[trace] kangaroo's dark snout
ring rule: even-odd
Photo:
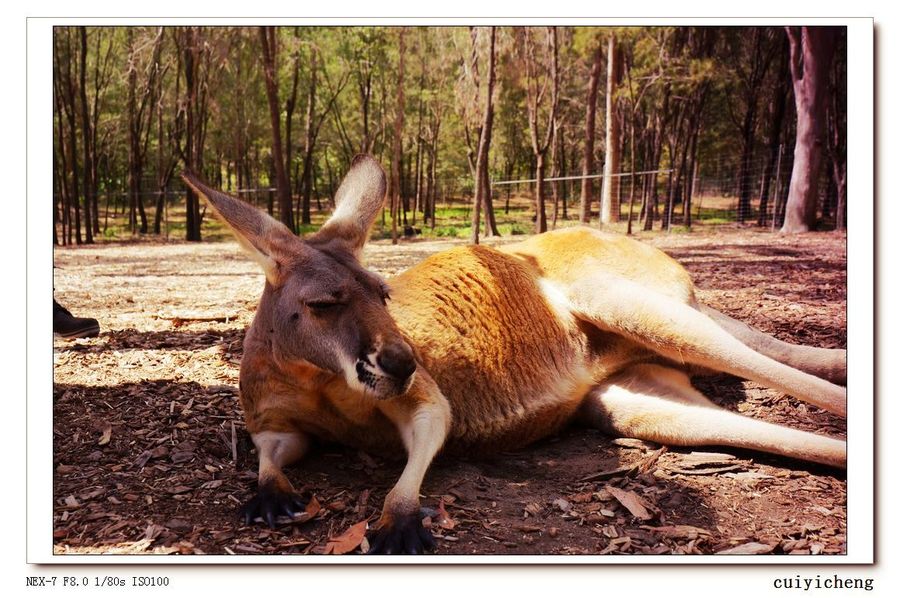
[[[379,353],[376,360],[380,368],[387,374],[398,380],[406,380],[416,371],[416,362],[411,350],[406,343],[395,343],[385,346]]]

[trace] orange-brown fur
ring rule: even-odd
[[[390,281],[393,291],[390,309],[399,326],[419,352],[423,364],[451,404],[453,419],[447,450],[475,447],[509,449],[524,445],[557,431],[573,417],[580,401],[594,381],[618,369],[642,351],[613,334],[592,330],[592,336],[575,324],[559,321],[539,288],[540,269],[511,249],[505,252],[486,247],[460,247],[434,255]]]

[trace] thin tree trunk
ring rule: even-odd
[[[404,95],[405,31],[402,27],[399,31],[399,53],[398,74],[392,149],[391,175],[390,186],[391,215],[392,219],[391,228],[392,243],[396,245],[398,241],[397,222],[399,214],[401,196],[401,176],[402,138],[405,106]]]
[[[553,130],[556,124],[559,99],[559,79],[557,33],[556,27],[547,27],[549,74],[551,89],[551,105],[543,138],[541,141],[538,129],[539,108],[545,87],[538,91],[537,61],[535,55],[535,46],[531,38],[532,32],[526,28],[524,32],[526,79],[529,80],[526,101],[528,108],[529,125],[536,181],[535,188],[536,233],[544,233],[547,229],[544,190],[543,186],[545,157],[553,136]]]
[[[194,27],[188,27],[185,54],[185,86],[188,96],[186,118],[186,138],[185,151],[188,158],[187,168],[195,172],[201,171],[201,165],[197,158],[202,155],[202,151],[198,149],[200,145],[197,123],[198,118],[197,109],[199,66],[198,62],[200,58],[198,32]],[[186,233],[188,241],[202,241],[199,203],[199,198],[188,186],[187,213],[187,229]]]
[[[788,45],[785,40],[782,49],[782,58],[779,64],[777,87],[771,97],[769,107],[769,117],[771,124],[768,135],[768,159],[764,168],[760,188],[760,202],[759,215],[757,221],[758,226],[764,226],[766,221],[773,177],[781,143],[781,136],[786,109],[789,73],[787,61]]]
[[[69,124],[68,131],[72,181],[70,197],[71,205],[74,209],[74,223],[71,223],[74,228],[76,244],[82,245],[81,224],[81,211],[78,196],[79,168],[77,156],[77,145],[76,141],[77,129],[75,90],[71,64],[73,57],[71,45],[71,30],[66,28],[66,54],[64,79],[66,92],[64,98],[67,119]]]
[[[480,228],[480,210],[484,207],[487,232],[487,236],[500,235],[492,218],[493,214],[492,203],[489,196],[491,192],[487,173],[493,122],[493,94],[495,82],[495,53],[496,27],[491,27],[490,34],[490,47],[484,117],[481,128],[476,161],[475,176],[476,188],[472,221],[472,243],[478,244]]]
[[[602,50],[602,45],[598,42],[594,55],[588,86],[584,139],[584,150],[582,164],[582,176],[586,177],[593,174],[594,164],[594,151],[595,129],[597,96],[601,72]],[[590,219],[591,205],[593,198],[593,179],[583,178],[581,185],[581,192],[579,218],[582,223],[588,223]]]
[[[283,152],[280,125],[280,110],[276,74],[277,50],[277,32],[275,27],[260,27],[259,32],[263,50],[263,63],[267,98],[269,106],[273,145],[273,157],[280,221],[291,229],[295,230],[290,192],[290,186],[285,169],[285,161]]]
[[[604,172],[602,188],[600,220],[602,224],[618,222],[620,213],[619,202],[620,177],[616,176],[620,169],[621,151],[621,143],[617,110],[616,91],[621,75],[621,52],[617,47],[615,35],[611,34],[609,38],[607,55],[608,59],[606,105],[606,155],[604,163]]]
[[[317,53],[313,48],[310,63],[310,83],[307,95],[307,104],[305,125],[303,170],[301,177],[301,224],[309,224],[311,220],[311,192],[312,160],[314,140],[315,112],[317,85]]]
[[[85,241],[89,244],[93,244],[93,223],[92,210],[93,202],[92,159],[90,150],[91,128],[91,122],[88,116],[88,107],[86,90],[87,48],[87,42],[86,27],[79,27],[81,46],[79,76],[79,92],[81,109],[83,152],[83,186],[85,229]]]

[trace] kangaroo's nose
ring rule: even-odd
[[[405,342],[400,342],[387,345],[381,349],[376,360],[380,368],[389,375],[398,380],[406,380],[416,371],[416,362],[411,350]]]

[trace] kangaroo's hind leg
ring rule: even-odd
[[[605,381],[590,391],[581,406],[579,416],[586,423],[612,434],[680,446],[718,445],[756,450],[838,467],[846,467],[846,446],[843,440],[797,430],[743,416],[718,407],[692,386],[688,377],[684,372],[666,366],[643,364],[633,366]]]
[[[614,275],[601,273],[585,277],[567,286],[566,291],[576,317],[584,319],[601,329],[621,335],[677,363],[691,364],[755,381],[842,416],[846,414],[846,389],[780,362],[750,348],[720,326],[716,321],[687,303],[681,302],[654,289]]]
[[[845,385],[847,377],[846,351],[842,349],[830,349],[797,345],[781,341],[769,335],[757,330],[706,305],[699,305],[700,311],[707,315],[721,327],[750,348],[782,363],[837,384]]]

